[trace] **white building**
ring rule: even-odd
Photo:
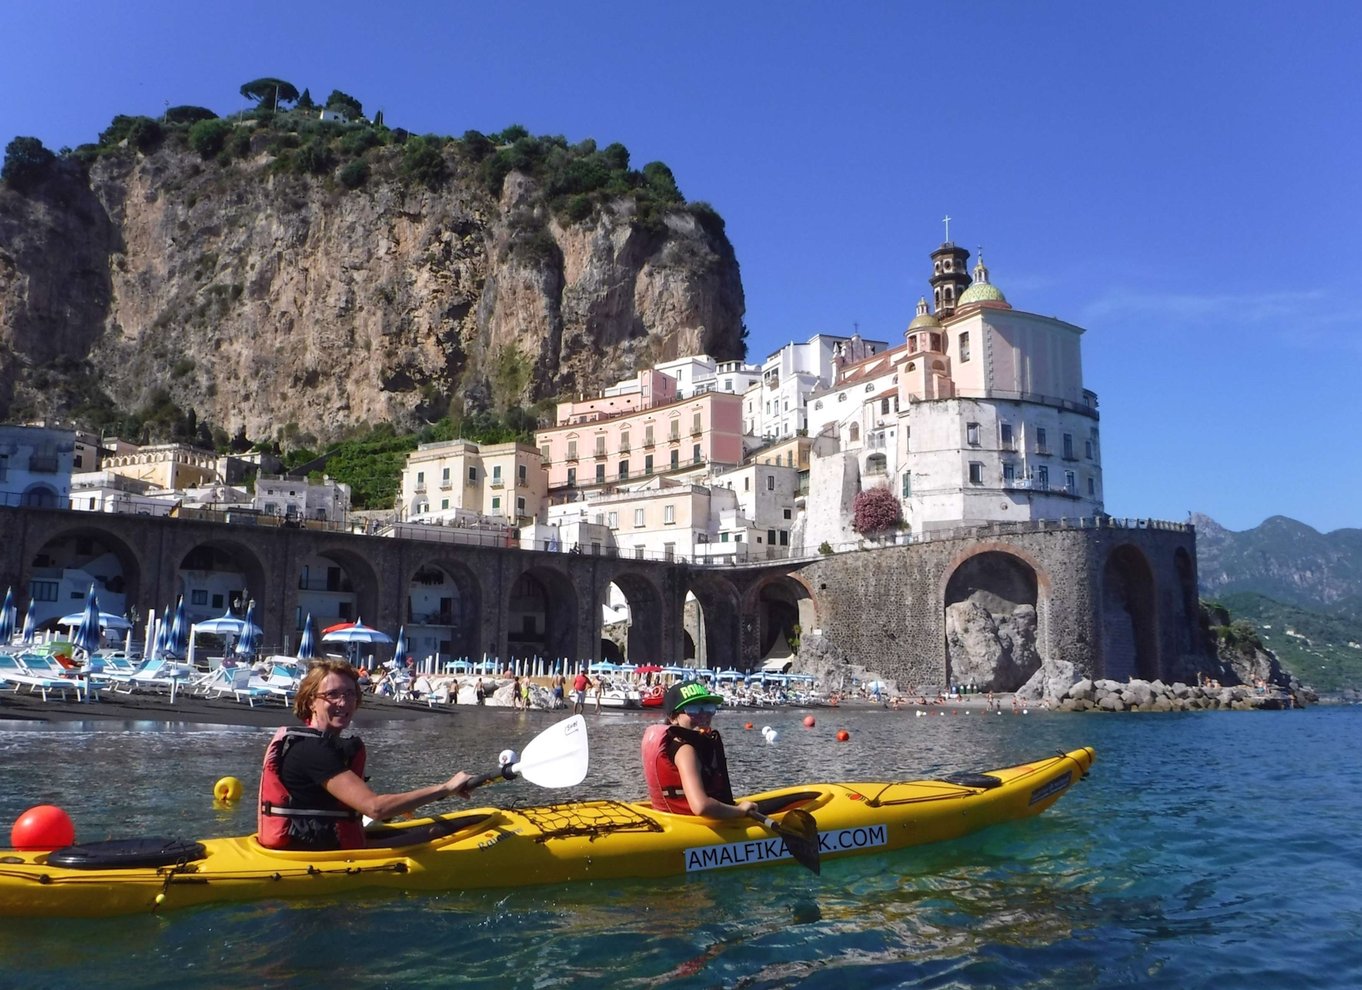
[[[0,425],[0,504],[11,506],[67,508],[70,495],[75,437],[73,430],[36,426]]]
[[[527,525],[542,518],[547,499],[548,477],[539,449],[513,442],[483,446],[461,439],[420,445],[408,458],[402,473],[400,504],[403,519],[460,526],[478,518],[510,525]]]
[[[819,333],[803,343],[790,343],[771,354],[760,367],[760,386],[754,385],[744,392],[743,417],[744,433],[767,440],[789,437],[809,429],[807,401],[814,392],[830,385],[839,367],[885,352],[887,342],[866,340],[857,334],[847,337]]]
[[[344,524],[349,514],[351,503],[351,487],[327,477],[317,484],[304,478],[290,478],[286,476],[259,476],[256,480],[253,507],[266,516],[279,517],[289,522],[316,521]]]
[[[934,315],[923,299],[900,347],[841,368],[831,388],[814,395],[808,427],[818,437],[799,545],[807,552],[825,540],[835,546],[847,540],[851,511],[849,495],[881,484],[898,494],[907,530],[914,532],[995,521],[1076,518],[1103,513],[1097,395],[1083,387],[1080,338],[1084,330],[1061,320],[1013,309],[979,260],[972,281],[967,271],[968,252],[948,242],[932,253]],[[839,500],[840,516],[828,500]]]
[[[69,503],[73,510],[83,511],[162,516],[170,512],[174,503],[154,494],[151,485],[112,472],[100,471],[87,471],[73,474]]]

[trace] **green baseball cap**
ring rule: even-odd
[[[663,707],[666,715],[671,716],[682,710],[686,706],[693,703],[703,703],[722,704],[724,699],[718,695],[711,693],[707,686],[702,683],[693,681],[684,681],[672,685],[665,694]]]

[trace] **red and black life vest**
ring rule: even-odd
[[[729,804],[734,802],[722,739],[717,731],[699,732],[668,723],[654,723],[644,731],[641,748],[642,761],[651,804],[654,809],[681,814],[693,814],[684,793],[679,771],[674,761],[674,752],[683,744],[692,745],[696,750],[702,782],[707,795]]]
[[[365,834],[360,814],[337,801],[333,807],[312,809],[296,807],[282,780],[280,766],[289,747],[300,738],[321,739],[324,733],[309,727],[285,727],[278,729],[267,747],[262,770],[259,794],[258,841],[268,848],[283,849],[292,848],[291,840],[294,835],[326,830],[334,832],[338,849],[361,848],[365,846]],[[351,742],[353,748],[347,768],[363,778],[366,756],[363,742],[355,737]]]

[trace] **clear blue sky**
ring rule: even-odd
[[[0,141],[31,134],[53,149],[92,141],[116,113],[157,115],[169,104],[199,104],[223,113],[244,107],[238,86],[263,74],[283,77],[320,98],[339,88],[413,132],[496,131],[517,122],[535,133],[626,144],[634,165],[666,161],[688,199],[710,201],[726,219],[742,270],[752,357],[823,330],[901,341],[949,212],[953,241],[984,252],[994,280],[1015,306],[1084,326],[1085,384],[1100,395],[1107,510],[1116,515],[1180,520],[1196,509],[1237,530],[1283,513],[1323,530],[1362,526],[1359,425],[1362,126],[1362,5],[1347,2],[927,3],[542,2],[466,3],[240,2],[214,5],[138,0],[4,4]]]

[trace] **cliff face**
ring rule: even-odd
[[[390,421],[402,429],[442,415],[447,407],[478,408],[575,395],[608,384],[653,361],[700,351],[725,359],[741,357],[744,302],[738,267],[727,237],[683,208],[666,213],[661,224],[632,224],[629,201],[609,201],[580,223],[564,226],[551,214],[533,179],[512,171],[496,200],[453,158],[453,178],[436,190],[402,181],[379,159],[369,182],[355,191],[323,178],[272,170],[265,154],[223,165],[168,146],[146,156],[127,150],[100,158],[87,173],[72,161],[59,162],[41,184],[23,194],[0,185],[0,418],[69,415],[88,402],[134,411],[160,394],[214,426],[258,440],[292,425],[325,441],[354,425]]]

